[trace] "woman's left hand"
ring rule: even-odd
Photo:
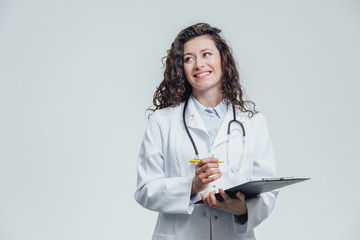
[[[220,201],[215,198],[215,194],[216,192],[215,190],[211,192],[205,198],[204,194],[201,194],[202,199],[207,206],[234,214],[235,215],[242,215],[246,213],[247,209],[245,201],[245,195],[239,192],[236,192],[236,197],[238,198],[231,198],[227,195],[223,189],[219,189],[219,193],[220,193],[224,200],[225,201]]]

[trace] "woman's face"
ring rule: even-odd
[[[203,35],[195,38],[189,41],[184,44],[184,64],[183,64],[186,77],[188,81],[192,87],[194,94],[204,94],[206,93],[217,94],[221,93],[221,79],[222,75],[221,58],[220,53],[217,48],[214,41],[207,35]]]

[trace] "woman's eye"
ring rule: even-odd
[[[184,59],[184,62],[189,62],[193,60],[193,58],[192,57],[188,57]]]
[[[212,54],[210,53],[204,53],[204,56],[210,56]]]

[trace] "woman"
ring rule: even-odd
[[[220,30],[202,22],[185,29],[179,33],[168,52],[163,80],[155,92],[153,102],[154,108],[147,127],[138,159],[138,183],[135,199],[144,207],[159,213],[152,239],[222,239],[255,239],[253,229],[269,216],[275,202],[276,192],[265,193],[255,198],[245,200],[244,195],[238,192],[235,199],[230,198],[223,190],[248,181],[275,176],[275,162],[266,122],[263,116],[255,110],[255,104],[244,100],[235,61],[227,44],[220,34]],[[214,196],[218,191],[225,200],[220,202]],[[235,119],[239,120],[230,124],[230,138],[226,133],[230,122]],[[198,159],[197,163],[188,162],[193,158]],[[203,204],[194,204],[199,200],[203,200]]]

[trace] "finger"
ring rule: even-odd
[[[203,201],[207,206],[209,206],[208,203],[207,199],[204,194],[200,193],[202,194],[200,194]]]
[[[197,165],[200,165],[201,166],[207,163],[217,163],[215,162],[219,161],[219,159],[214,157],[207,157],[209,158],[205,158],[201,159]]]
[[[208,158],[204,158],[202,159],[206,162],[215,162],[219,161],[219,159],[215,157],[206,157]]]
[[[210,177],[216,175],[220,173],[220,169],[211,169],[207,170],[204,174],[203,172],[204,177]]]
[[[231,200],[231,199],[226,193],[223,189],[220,188],[219,191],[220,194],[223,198],[225,202]]]
[[[220,173],[214,176],[209,177],[208,179],[212,180],[209,182],[213,182],[217,180],[222,177],[222,172],[218,172]]]
[[[218,167],[214,166],[213,167],[204,165],[204,166],[200,168],[196,168],[195,171],[196,174],[198,175],[202,173],[204,173],[210,170],[219,169]]]
[[[215,196],[216,191],[215,190],[211,192],[210,192],[207,198],[208,199],[208,203],[210,207],[212,207],[216,206],[217,202],[217,200]]]
[[[204,172],[209,169],[214,169],[215,167],[215,169],[219,168],[219,164],[217,163],[205,163],[205,164],[197,166],[197,164],[195,168],[197,172]]]
[[[217,180],[220,178],[221,178],[222,174],[221,171],[219,174],[215,175],[214,175],[210,177],[203,178],[199,177],[201,182],[205,185],[206,184],[208,184]]]
[[[215,181],[221,177],[222,176],[222,172],[220,172],[217,174],[209,175],[205,173],[198,175],[198,177],[203,185],[208,184]]]
[[[210,177],[214,175],[220,174],[220,169],[209,169],[209,170],[196,174],[201,178],[206,178]]]
[[[207,163],[202,166],[203,170],[204,169],[219,168],[219,164],[215,162],[215,163],[210,162],[212,163]]]
[[[238,191],[236,192],[236,196],[239,200],[244,201],[245,201],[245,195]]]
[[[204,194],[202,192],[200,195],[203,201],[205,202],[206,199]]]
[[[215,168],[219,168],[219,164],[217,163],[200,163],[199,165],[199,163],[195,165],[196,174],[197,173],[204,172],[209,169]]]

